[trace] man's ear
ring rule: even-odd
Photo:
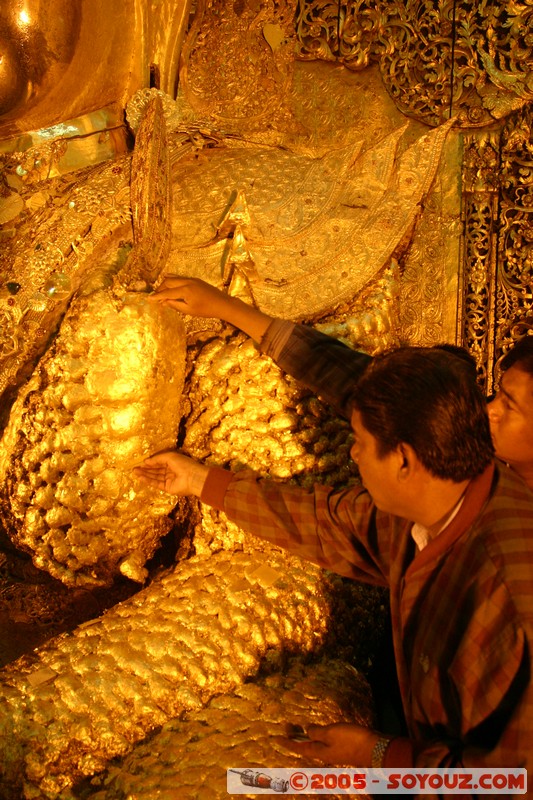
[[[400,443],[397,448],[397,452],[399,459],[399,465],[398,474],[399,480],[404,480],[411,476],[418,462],[415,452],[409,444],[405,443]]]

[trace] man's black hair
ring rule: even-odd
[[[475,477],[485,469],[494,456],[485,400],[476,382],[475,371],[470,360],[440,347],[402,347],[374,358],[361,377],[352,393],[352,408],[360,412],[362,424],[376,438],[379,456],[383,457],[403,443],[410,445],[425,468],[434,476],[458,482]]]
[[[501,367],[504,372],[513,366],[522,371],[533,375],[533,335],[526,335],[516,342],[512,348],[503,358],[501,362]]]

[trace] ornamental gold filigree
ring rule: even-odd
[[[248,133],[259,130],[264,132],[277,119],[293,127],[297,124],[285,106],[284,97],[289,93],[292,76],[295,2],[278,2],[271,0],[256,4],[242,2],[228,3],[223,0],[199,0],[192,25],[183,48],[180,72],[180,89],[197,116],[211,118],[229,130],[244,126]]]
[[[102,252],[101,241],[106,248],[110,238],[115,237],[117,251],[131,236],[130,191],[129,187],[130,165],[123,157],[114,162],[97,166],[90,171],[91,181],[86,180],[87,172],[75,173],[35,183],[18,174],[14,163],[6,171],[5,178],[22,200],[17,216],[0,229],[5,235],[13,225],[13,235],[3,240],[0,258],[0,268],[3,280],[0,290],[0,396],[9,386],[16,386],[27,374],[27,369],[45,349],[51,333],[57,326],[71,298],[93,269],[99,270],[110,255]]]
[[[462,328],[460,337],[476,359],[480,379],[490,395],[498,385],[499,362],[516,340],[533,328],[533,216],[531,211],[533,188],[532,110],[530,106],[510,116],[501,130],[466,136],[463,166],[463,214],[464,228],[462,305],[459,310],[459,320]]]
[[[480,381],[488,391],[492,391],[492,378],[486,367],[491,362],[493,348],[492,337],[494,326],[494,304],[497,240],[499,133],[485,133],[465,135],[463,170],[463,212],[464,234],[463,254],[464,274],[462,305],[460,317],[462,328],[460,339],[475,358]]]
[[[283,150],[233,142],[232,146],[209,149],[202,160],[182,159],[174,171],[173,247],[169,259],[169,270],[205,278],[220,286],[225,277],[224,266],[230,254],[228,240],[216,235],[226,209],[244,185],[250,223],[242,225],[242,252],[253,267],[246,275],[253,301],[265,312],[289,319],[316,318],[338,304],[348,301],[384,268],[418,216],[421,201],[431,186],[450,127],[446,124],[420,137],[402,151],[404,128],[398,128],[359,156],[360,145],[330,151],[321,158],[312,158]]]
[[[500,267],[498,275],[496,306],[496,356],[499,361],[515,340],[533,329],[533,107],[530,105],[517,115],[508,120],[502,132],[500,220],[499,259]]]
[[[461,198],[460,187],[456,177],[457,166],[460,162],[461,145],[459,136],[453,136],[448,139],[442,158],[442,163],[431,191],[424,202],[424,212],[418,220],[407,247],[407,251],[401,259],[401,277],[398,282],[399,302],[399,314],[398,327],[402,342],[431,346],[437,342],[456,341],[457,313],[457,270],[459,243],[462,229],[460,220]]]
[[[465,1],[445,0],[437,4],[432,0],[384,1],[373,3],[362,1],[335,4],[322,0],[300,2],[297,21],[298,57],[336,60],[351,69],[362,69],[372,62],[378,63],[385,87],[403,114],[436,126],[453,115],[463,127],[478,127],[503,117],[533,99],[533,53],[531,37],[533,10],[529,2],[502,4],[489,0],[473,4]]]
[[[378,39],[386,20],[386,9],[379,3],[358,0],[350,3],[334,3],[323,0],[315,0],[311,2],[299,2],[296,23],[297,57],[304,60],[319,59],[341,62],[350,69],[362,69],[379,55]]]

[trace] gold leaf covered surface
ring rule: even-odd
[[[253,765],[255,772],[267,767],[309,767],[309,760],[287,752],[281,743],[271,741],[273,737],[286,735],[286,721],[303,726],[353,720],[365,725],[371,724],[372,718],[367,684],[362,674],[343,662],[327,660],[309,664],[296,660],[286,674],[280,673],[238,687],[232,696],[222,695],[211,700],[204,709],[187,714],[183,720],[174,720],[164,725],[160,732],[135,748],[132,753],[117,764],[112,765],[91,784],[98,786],[86,795],[94,800],[120,800],[126,795],[140,800],[153,800],[155,790],[159,800],[176,800],[176,783],[179,779],[180,800],[225,800],[227,793],[226,770]],[[255,797],[254,791],[252,787],[243,797]],[[283,794],[290,800],[298,795]]]
[[[18,660],[0,672],[0,740],[4,743],[2,788],[4,800],[55,798],[78,779],[104,769],[109,759],[126,754],[152,731],[185,712],[198,711],[217,696],[227,694],[257,676],[260,669],[279,671],[288,655],[316,653],[329,642],[331,624],[347,623],[362,611],[347,594],[343,614],[332,610],[340,579],[271,546],[258,547],[254,550],[221,551],[193,557],[99,618],[83,625],[72,635],[63,635],[34,653]],[[229,698],[228,709],[238,708],[239,703]],[[264,719],[272,719],[263,707]]]
[[[146,573],[143,566],[171,525],[166,517],[176,500],[140,485],[132,476],[131,468],[154,450],[175,445],[180,415],[185,343],[181,317],[168,309],[161,312],[147,302],[144,294],[128,294],[119,302],[107,291],[102,290],[75,299],[68,310],[57,338],[14,403],[0,446],[1,516],[14,543],[31,553],[34,563],[69,585],[96,585],[110,582],[118,570],[134,580],[144,580]]]
[[[252,265],[248,278],[251,295],[257,306],[267,313],[290,319],[300,319],[326,313],[339,303],[347,302],[383,269],[412,226],[420,210],[420,205],[434,178],[443,144],[451,127],[448,123],[418,139],[402,153],[398,143],[406,129],[398,129],[358,157],[359,145],[331,152],[318,159],[285,151],[251,146],[209,149],[199,161],[191,157],[179,160],[173,172],[174,186],[173,243],[168,266],[169,271],[201,277],[219,285],[228,255],[228,240],[215,235],[225,209],[239,190],[246,199],[251,222],[241,228]]]

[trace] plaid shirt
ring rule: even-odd
[[[530,681],[530,654],[533,650],[533,494],[518,476],[498,462],[469,484],[460,510],[446,528],[419,553],[411,536],[412,523],[376,509],[368,493],[360,487],[337,490],[317,484],[312,491],[264,479],[246,471],[235,474],[219,468],[210,469],[201,500],[223,511],[242,528],[327,569],[353,579],[389,587],[395,649],[400,686],[410,739],[398,737],[387,748],[384,766],[533,767],[533,691]],[[282,352],[287,352],[294,331],[282,330]],[[335,370],[339,380],[343,371],[341,355]],[[286,360],[278,355],[278,363],[294,374]],[[353,380],[353,368],[344,369],[346,379]],[[304,331],[304,339],[314,336]]]

